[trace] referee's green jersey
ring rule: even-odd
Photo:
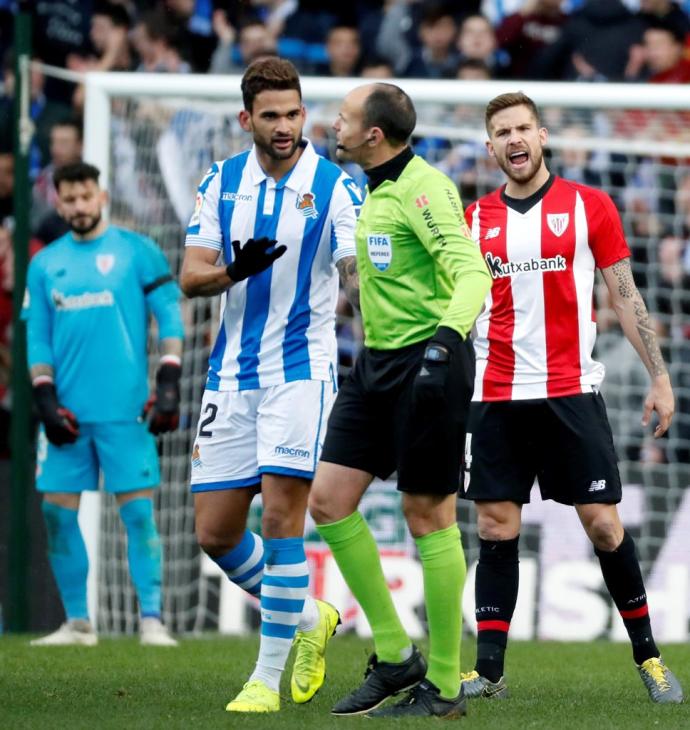
[[[491,278],[477,245],[473,242],[465,221],[461,202],[455,186],[450,179],[418,156],[414,156],[396,180],[385,180],[367,195],[359,216],[356,229],[357,258],[360,281],[360,303],[367,347],[384,350],[397,349],[431,337],[439,325],[451,327],[464,337],[468,335],[491,285]]]

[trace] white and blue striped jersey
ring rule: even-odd
[[[337,351],[335,332],[335,310],[338,293],[337,261],[346,256],[356,256],[354,236],[357,209],[363,200],[359,188],[339,167],[317,154],[306,140],[302,155],[289,173],[277,183],[263,171],[258,161],[255,148],[212,165],[198,188],[195,210],[187,230],[185,246],[200,246],[217,250],[227,264],[232,261],[232,240],[239,240],[242,244],[251,238],[269,237],[287,246],[287,251],[266,270],[232,286],[221,296],[221,325],[210,358],[206,388],[212,390],[242,390],[262,388],[298,380],[333,380]]]

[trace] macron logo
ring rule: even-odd
[[[596,480],[592,481],[588,490],[590,492],[595,492],[604,490],[606,487],[606,479]]]
[[[288,447],[279,445],[275,447],[274,452],[277,455],[284,455],[307,459],[310,458],[310,451],[304,449]]]
[[[253,196],[250,194],[242,194],[234,192],[222,192],[221,195],[221,200],[225,201],[238,202],[250,202],[253,200]]]

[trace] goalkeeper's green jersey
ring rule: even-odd
[[[455,186],[450,179],[418,156],[413,156],[396,180],[385,180],[368,193],[359,216],[356,229],[357,258],[360,281],[360,300],[366,347],[384,350],[397,349],[431,337],[439,325],[451,327],[464,337],[468,336],[491,285],[491,278],[478,247],[473,241],[465,221],[461,202]]]

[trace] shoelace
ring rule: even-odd
[[[364,676],[365,680],[375,669],[378,663],[378,660],[375,654],[374,654],[369,657],[367,666],[365,670]]]
[[[300,660],[295,662],[295,670],[302,672],[307,671],[312,668],[310,660],[308,656],[303,655],[298,659]],[[318,643],[303,635],[301,635],[296,642],[296,645],[303,643],[310,644],[310,643],[314,644]]]
[[[661,691],[668,691],[670,688],[670,684],[667,678],[666,672],[666,668],[659,660],[651,662],[651,666],[644,668],[647,673],[654,681]]]

